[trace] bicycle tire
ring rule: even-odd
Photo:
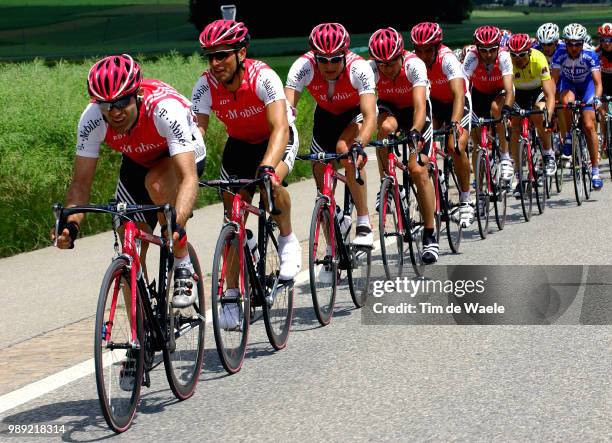
[[[582,170],[582,179],[584,190],[584,200],[589,200],[591,195],[592,189],[592,171],[590,163],[590,155],[584,134],[580,139],[582,163],[581,172]]]
[[[280,350],[286,347],[290,332],[293,315],[294,293],[294,287],[293,282],[282,283],[279,287],[280,258],[278,254],[278,246],[279,228],[271,218],[266,221],[267,231],[265,254],[265,275],[262,280],[265,292],[263,304],[263,315],[266,332],[270,343],[275,350]]]
[[[379,224],[379,237],[381,249],[381,255],[385,272],[386,278],[391,279],[402,275],[404,260],[404,242],[403,237],[404,233],[399,231],[399,225],[397,205],[401,197],[395,193],[394,183],[389,176],[381,182],[380,193]],[[405,192],[409,192],[408,188]],[[386,240],[390,237],[390,241]]]
[[[139,401],[144,372],[144,320],[140,294],[137,287],[136,330],[136,334],[140,349],[128,349],[128,344],[131,339],[131,328],[123,293],[130,293],[130,264],[126,258],[118,257],[112,261],[105,274],[100,290],[96,315],[94,346],[94,354],[96,381],[98,396],[104,417],[110,428],[117,433],[122,433],[129,428],[134,418]],[[125,358],[129,352],[134,362],[134,366],[130,366],[134,372],[134,381],[131,391],[127,391],[121,388],[121,375],[128,363]],[[114,297],[115,303],[114,316],[111,321],[108,316],[112,307]],[[112,340],[122,333],[122,341]],[[113,373],[115,369],[119,369],[117,375]],[[111,306],[106,305],[110,302]]]
[[[536,138],[533,145],[532,154],[533,185],[535,193],[535,199],[539,214],[544,214],[545,209],[547,190],[547,179],[542,152],[542,148],[539,139]]]
[[[477,156],[475,176],[476,182],[476,212],[479,234],[482,239],[486,239],[489,232],[489,224],[491,204],[491,196],[489,192],[490,185],[490,173],[487,175],[487,165],[485,152],[479,149]]]
[[[498,149],[493,150],[493,155],[491,159],[491,178],[493,194],[494,210],[496,223],[500,231],[504,229],[507,213],[507,202],[508,188],[506,184],[502,182],[501,176],[500,155]]]
[[[192,396],[196,388],[203,363],[205,336],[205,317],[206,313],[203,276],[197,255],[192,245],[188,243],[187,247],[194,272],[197,277],[195,290],[197,295],[193,305],[182,309],[172,309],[170,302],[173,291],[168,290],[168,308],[174,310],[166,316],[168,323],[166,327],[170,328],[170,315],[172,315],[172,327],[174,331],[174,349],[170,349],[165,345],[163,352],[165,371],[170,387],[176,398],[182,401]],[[170,275],[169,283],[173,281]]]
[[[422,259],[425,235],[425,221],[418,201],[416,189],[414,183],[410,180],[410,188],[407,192],[407,210],[408,228],[406,231],[409,247],[412,266],[416,276],[423,277],[426,265]],[[440,230],[440,213],[434,209],[434,235],[437,243],[439,244]],[[433,173],[429,171],[428,178],[433,187]],[[434,200],[436,189],[434,186]]]
[[[610,178],[612,182],[612,117],[608,114],[606,114],[605,121],[606,132],[605,136],[606,140],[606,150],[609,166]]]
[[[530,166],[528,163],[528,152],[527,154],[528,144],[524,140],[520,142],[519,149],[519,188],[522,212],[526,223],[530,220],[532,214],[533,204],[533,183],[530,176]]]
[[[234,298],[226,295],[226,272],[229,264],[228,259],[231,248],[244,247],[244,245],[238,246],[239,235],[235,226],[227,223],[221,230],[215,249],[211,278],[212,282],[211,300],[212,304],[213,327],[218,354],[223,367],[228,373],[233,374],[241,370],[246,351],[250,322],[250,293],[249,289],[250,283],[246,263],[251,258],[245,255],[243,268],[239,270],[239,280],[244,280],[244,291]],[[225,306],[236,305],[239,312],[239,326],[233,329],[222,329],[220,323],[220,316]],[[238,260],[238,254],[236,250],[229,260]],[[226,308],[226,314],[230,311]],[[238,264],[234,265],[239,268]]]
[[[317,319],[322,326],[328,325],[332,319],[337,290],[338,278],[338,267],[337,252],[333,243],[329,244],[327,239],[330,238],[330,229],[334,229],[329,213],[329,206],[325,199],[321,197],[316,200],[311,219],[309,241],[309,269],[311,296],[312,298],[314,311]],[[330,272],[331,283],[320,282],[321,271]],[[322,258],[318,258],[317,253],[321,238],[325,240],[325,244],[323,248]],[[330,248],[330,255],[327,254],[327,247]],[[336,258],[332,260],[332,255]],[[323,295],[328,292],[327,296]]]
[[[578,136],[577,131],[573,130],[572,133],[572,162],[571,167],[576,201],[578,206],[582,206],[583,196],[583,192],[584,188],[582,184],[582,159]]]
[[[444,181],[447,187],[446,191],[443,195],[446,216],[445,216],[447,236],[450,248],[453,253],[458,253],[460,248],[463,233],[463,229],[458,218],[456,218],[456,213],[458,212],[460,203],[460,191],[459,182],[454,169],[452,161],[449,157],[448,163],[448,167],[441,173],[444,174]]]

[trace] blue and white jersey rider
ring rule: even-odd
[[[593,79],[592,72],[596,71],[600,71],[600,61],[596,52],[592,49],[583,48],[578,56],[573,60],[569,55],[566,47],[557,50],[553,56],[551,67],[552,70],[558,69],[560,73],[558,91],[570,90],[574,92],[577,98],[587,103],[592,103],[595,93],[595,89]]]

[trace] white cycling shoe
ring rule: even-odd
[[[356,234],[353,240],[353,245],[357,246],[366,247],[373,247],[373,235],[372,231],[370,227],[365,225],[358,225],[356,228]]]
[[[228,330],[235,330],[239,329],[240,325],[240,311],[239,307],[237,303],[224,303],[222,307],[219,318],[219,325],[221,329]],[[225,297],[230,298],[238,298],[240,294],[238,290],[234,288],[227,290]]]
[[[285,238],[283,237],[279,237],[279,249],[280,265],[279,280],[293,280],[300,271],[302,262],[302,249],[296,236],[293,233]]]
[[[514,170],[513,165],[511,160],[505,159],[507,160],[501,160],[500,164],[501,174],[501,178],[507,182],[510,182],[512,179],[514,174]]]

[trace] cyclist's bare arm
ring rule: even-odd
[[[505,97],[504,104],[511,107],[514,103],[514,94],[513,79],[513,75],[512,74],[508,75],[504,75],[502,78],[503,85],[505,93]]]
[[[552,68],[551,71],[551,75],[552,79],[555,83],[556,86],[559,82],[560,76],[560,69],[558,68]]]
[[[453,103],[453,108],[451,120],[457,122],[461,122],[462,116],[463,118],[465,97],[464,88],[464,77],[457,77],[449,80],[449,85],[452,92],[454,98]]]
[[[177,216],[176,221],[179,225],[184,226],[191,215],[196,201],[198,189],[198,180],[195,163],[195,153],[193,151],[176,154],[171,157],[178,183],[177,188],[177,194],[175,206]]]
[[[87,204],[89,202],[91,190],[98,159],[94,158],[79,156],[75,156],[73,177],[66,195],[65,203],[65,207],[68,207]],[[72,241],[69,235],[69,231],[66,227],[57,239],[57,246],[61,249],[67,249],[72,245]],[[74,214],[68,217],[67,222],[76,222],[80,227],[84,218],[84,214]],[[54,235],[54,230],[52,230],[52,240],[55,240]]]
[[[360,110],[363,116],[363,122],[359,132],[359,140],[363,145],[368,143],[377,127],[376,104],[376,95],[371,93],[365,93],[360,95]]]
[[[297,108],[297,104],[299,101],[301,93],[295,89],[287,87],[284,88],[286,98],[290,105],[294,107],[295,108]]]
[[[267,165],[275,167],[279,164],[283,157],[289,138],[289,126],[287,118],[285,100],[278,100],[271,103],[266,106],[266,115],[270,129],[270,136],[267,149],[260,165]]]
[[[425,126],[426,116],[426,86],[415,86],[412,91],[414,107],[413,116],[413,127],[421,132]]]
[[[546,108],[548,112],[548,118],[551,119],[555,109],[555,103],[556,87],[554,82],[552,79],[542,80],[542,89],[544,93],[546,102]]]
[[[209,122],[209,116],[210,115],[206,114],[197,113],[196,115],[197,119],[197,125],[199,130],[202,135],[203,139],[205,137]]]
[[[602,82],[601,71],[599,70],[593,70],[591,72],[594,84],[595,94],[596,97],[601,97],[603,93],[603,86]]]

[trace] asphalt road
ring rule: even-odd
[[[341,289],[331,325],[321,328],[314,317],[307,284],[296,287],[296,306],[292,334],[287,348],[275,353],[268,343],[261,320],[252,326],[246,360],[241,373],[227,377],[217,358],[212,331],[207,329],[205,364],[196,393],[192,398],[179,404],[170,392],[162,367],[153,372],[151,389],[144,388],[139,412],[131,429],[117,439],[157,441],[161,439],[218,441],[225,440],[324,441],[349,440],[592,441],[612,440],[612,388],[609,375],[612,364],[612,331],[608,325],[490,326],[443,325],[401,326],[363,325],[361,311],[354,309],[346,287]],[[546,212],[525,224],[516,201],[511,198],[507,226],[501,233],[495,229],[486,241],[479,240],[475,225],[465,237],[459,254],[450,254],[444,242],[440,264],[513,264],[612,265],[608,229],[612,205],[612,187],[605,167],[606,187],[578,208],[573,200],[571,182],[567,182],[562,194],[554,195]],[[9,425],[63,424],[66,432],[53,438],[71,441],[89,441],[111,437],[99,409],[94,378],[92,374],[0,414],[0,441],[17,441],[7,430]],[[25,307],[13,305],[15,297],[6,292],[0,296],[13,311],[3,310],[0,352],[18,341],[27,341],[54,328],[80,319],[92,313],[90,306],[76,306],[68,312],[45,310],[48,297],[41,297],[40,308],[32,309],[32,326],[7,337],[9,313]],[[4,260],[5,269],[47,254],[55,263],[46,265],[50,274],[67,283],[84,280],[57,258],[61,252],[49,249]],[[311,184],[304,182],[291,194],[305,197],[294,199],[294,219],[307,226],[314,193],[299,194]],[[85,239],[78,245],[81,265],[101,261],[103,269],[108,262],[85,252],[96,240]],[[79,294],[46,288],[63,303]],[[370,201],[375,194],[376,177],[370,173]],[[91,278],[97,287],[101,271]],[[3,292],[10,277],[4,273]],[[39,294],[48,294],[40,281]]]

